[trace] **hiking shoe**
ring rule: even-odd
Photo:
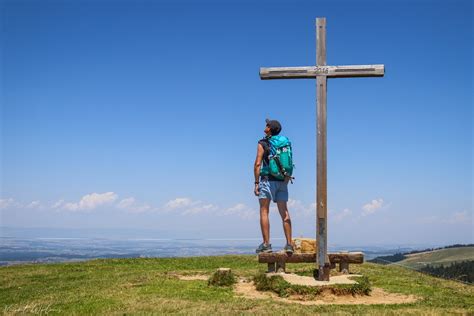
[[[272,249],[271,244],[267,244],[261,243],[263,244],[260,244],[256,250],[257,255],[259,253],[268,253],[272,252]]]
[[[286,244],[284,248],[284,252],[289,253],[287,254],[292,254],[294,251],[294,249],[292,245],[290,244]]]

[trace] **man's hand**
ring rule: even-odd
[[[259,184],[255,184],[254,192],[255,196],[259,196]]]

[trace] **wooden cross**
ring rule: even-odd
[[[364,77],[380,77],[384,76],[384,65],[362,65],[326,66],[326,18],[316,18],[316,66],[296,67],[282,67],[260,68],[260,79],[279,79],[316,78],[317,98],[317,190],[316,203],[317,207],[316,214],[316,237],[318,246],[318,250],[316,258],[316,265],[318,269],[318,279],[322,281],[329,281],[330,264],[327,252],[327,156],[326,148],[327,144],[326,110],[327,104],[327,78]]]

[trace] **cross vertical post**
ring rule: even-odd
[[[385,66],[382,64],[358,65],[347,65],[335,66],[326,64],[326,18],[316,18],[316,66],[286,67],[260,67],[260,77],[262,80],[279,79],[316,79],[317,109],[317,132],[316,139],[317,151],[317,165],[316,182],[317,186],[316,199],[316,237],[317,241],[316,266],[318,269],[318,280],[323,281],[329,281],[329,277],[331,264],[327,250],[327,137],[327,78],[377,77],[383,77],[385,72]]]
[[[329,259],[327,255],[327,149],[327,80],[327,76],[317,76],[316,80],[317,108],[317,169],[316,218],[316,238],[318,245],[317,260],[318,276],[318,280],[323,281],[329,281],[330,266]],[[326,18],[316,18],[316,66],[326,66]]]

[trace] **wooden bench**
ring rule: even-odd
[[[286,263],[316,263],[316,253],[296,253],[289,255],[283,252],[277,252],[275,253],[260,253],[258,256],[258,263],[268,263],[268,272],[285,272]],[[364,254],[361,252],[339,252],[335,253],[329,253],[328,255],[332,270],[339,264],[339,272],[349,273],[349,263],[358,264],[362,264],[364,261]]]

